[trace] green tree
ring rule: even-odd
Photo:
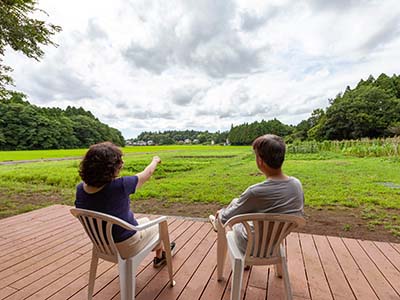
[[[19,93],[11,92],[10,97],[3,99],[0,98],[0,150],[33,149],[53,149],[66,148],[87,147],[92,144],[104,141],[110,141],[120,146],[124,146],[125,142],[120,132],[116,129],[102,123],[90,113],[80,108],[70,108],[65,111],[59,108],[41,108],[31,104],[25,100],[25,95]]]
[[[38,0],[0,0],[0,96],[5,96],[7,92],[6,86],[13,83],[12,77],[8,74],[12,71],[12,68],[3,64],[3,59],[6,46],[10,46],[13,50],[21,52],[28,57],[38,60],[45,54],[40,47],[44,45],[52,45],[57,46],[51,39],[52,35],[62,30],[60,26],[45,23],[44,21],[32,18],[32,14],[39,11],[46,13],[36,7]]]
[[[339,140],[346,139],[358,139],[364,137],[375,138],[393,134],[388,129],[392,123],[400,122],[400,100],[397,96],[397,82],[398,78],[395,75],[391,78],[382,73],[376,80],[371,76],[365,81],[360,82],[355,89],[346,91],[343,95],[339,95],[332,101],[331,106],[326,109],[326,117],[318,123],[316,128],[313,132],[317,139],[335,139]]]

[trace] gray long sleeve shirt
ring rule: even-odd
[[[301,183],[296,177],[290,177],[286,180],[272,180],[268,179],[265,181],[251,186],[237,198],[233,199],[229,206],[221,210],[219,216],[223,224],[227,222],[232,217],[240,214],[253,213],[269,213],[292,214],[303,216],[304,208],[304,195]],[[243,226],[238,226],[235,231],[239,238],[243,238],[247,241],[247,237]]]

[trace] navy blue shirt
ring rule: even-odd
[[[75,204],[76,208],[86,209],[108,214],[119,218],[137,227],[138,223],[130,209],[130,200],[129,195],[135,192],[138,181],[138,176],[124,176],[126,177],[115,178],[113,181],[106,185],[99,191],[95,193],[88,193],[83,190],[83,182],[77,185]],[[125,240],[134,235],[137,231],[130,231],[114,224],[112,231],[113,238],[115,242],[120,242]]]

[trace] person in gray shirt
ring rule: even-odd
[[[229,206],[218,211],[215,216],[211,215],[209,217],[215,231],[218,229],[217,222],[224,224],[231,218],[237,215],[249,213],[270,213],[291,214],[303,216],[304,212],[304,195],[301,183],[297,178],[285,175],[282,170],[282,166],[285,156],[286,146],[282,138],[271,134],[266,134],[255,139],[252,145],[256,156],[256,163],[259,170],[266,176],[266,180],[257,184],[250,186],[237,198],[233,199]],[[239,247],[244,253],[247,245],[247,238],[245,229],[242,224],[237,224],[232,227]]]

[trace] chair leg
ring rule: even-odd
[[[89,279],[88,290],[88,300],[91,300],[93,296],[94,286],[96,275],[98,260],[97,252],[94,247],[92,250],[92,257],[90,267]]]
[[[286,259],[285,257],[282,257],[282,270],[284,282],[286,293],[286,299],[288,300],[292,300],[292,292],[291,287],[288,270]]]
[[[231,292],[231,300],[239,300],[240,298],[241,289],[242,285],[243,267],[244,267],[243,262],[242,260],[237,259],[233,261],[233,265],[232,267],[233,271],[232,275]]]
[[[274,265],[275,276],[281,278],[282,278],[282,264],[280,263]]]
[[[220,221],[218,221],[217,224],[217,277],[218,281],[224,280],[223,279],[223,274],[227,251],[227,245],[226,234],[225,230]]]
[[[285,242],[281,243],[279,247],[279,253],[283,260],[284,259],[286,262],[286,246],[285,248],[286,239]],[[275,276],[281,278],[282,278],[282,264],[280,261],[278,264],[274,265]]]
[[[174,286],[175,285],[175,281],[173,279],[173,273],[172,258],[170,246],[170,242],[167,222],[162,222],[159,224],[160,234],[160,238],[163,242],[164,247],[166,254],[166,258],[168,271],[170,282],[170,286]]]
[[[131,258],[124,260],[123,259],[119,257],[118,265],[119,269],[120,291],[120,299],[123,300],[134,300],[135,298],[136,273],[136,266],[134,266],[133,261]]]

